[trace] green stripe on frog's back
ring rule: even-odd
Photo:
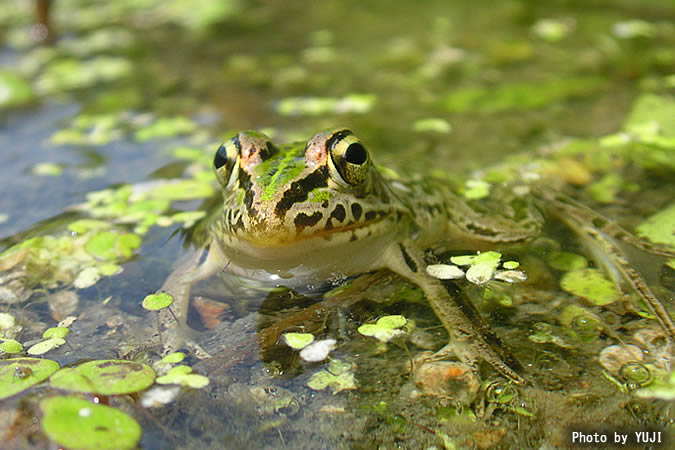
[[[304,147],[301,145],[292,145],[284,148],[278,153],[267,160],[262,162],[255,168],[259,178],[256,181],[256,185],[264,188],[260,196],[260,201],[265,204],[273,200],[278,193],[279,189],[285,186],[290,181],[299,176],[306,167],[304,159]]]

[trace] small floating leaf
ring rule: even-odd
[[[292,348],[296,350],[302,349],[314,341],[314,336],[309,333],[292,333],[285,333],[283,336],[285,343]]]
[[[70,332],[69,328],[63,327],[53,327],[48,329],[44,332],[42,337],[45,339],[56,338],[65,338]]]
[[[40,402],[40,407],[44,413],[41,423],[41,427],[50,439],[65,447],[72,448],[129,449],[135,448],[140,440],[142,430],[139,424],[131,417],[121,411],[111,407],[94,403],[74,397],[57,396],[45,399]]]
[[[175,352],[167,355],[159,361],[158,362],[158,363],[165,364],[175,364],[179,363],[184,360],[185,356],[185,354],[181,352]]]
[[[0,360],[0,399],[7,398],[25,390],[45,380],[53,373],[59,369],[59,364],[54,361],[36,358],[16,358],[12,359]]]
[[[675,247],[675,203],[667,208],[651,216],[644,222],[636,227],[636,231],[639,236],[649,239],[651,242],[663,244]]]
[[[465,277],[465,272],[458,267],[454,265],[444,264],[433,264],[426,267],[427,273],[432,276],[439,279],[459,279]]]
[[[554,268],[563,271],[567,271],[586,268],[588,264],[587,260],[583,256],[569,252],[559,251],[549,253],[546,259],[547,263]]]
[[[173,298],[170,294],[166,293],[159,293],[157,294],[151,294],[145,297],[142,303],[142,307],[147,310],[154,311],[163,309],[169,307],[173,302]]]
[[[382,342],[387,342],[397,336],[404,334],[405,332],[399,328],[403,327],[407,322],[406,318],[400,315],[394,315],[392,316],[383,316],[374,324],[365,324],[359,327],[358,330],[362,335],[375,337],[377,339]]]
[[[7,339],[0,342],[0,352],[2,352],[10,354],[19,353],[23,350],[23,346],[19,342],[14,339]]]
[[[560,281],[562,289],[570,293],[584,298],[596,305],[604,305],[612,303],[618,299],[620,294],[615,285],[604,277],[600,271],[596,269],[577,269],[564,274]]]
[[[93,393],[104,395],[118,395],[132,393],[144,390],[152,384],[155,378],[155,372],[147,365],[135,362],[122,360],[98,360],[85,363],[72,368],[64,368],[50,377],[50,386],[57,388],[78,392]]]
[[[100,279],[102,275],[101,271],[96,267],[87,267],[79,273],[73,282],[73,286],[78,289],[84,289],[92,286],[96,284]]]
[[[30,347],[27,351],[28,354],[33,355],[41,355],[51,350],[59,347],[64,344],[65,344],[65,340],[61,338],[51,338],[40,342]]]

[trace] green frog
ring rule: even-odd
[[[190,286],[197,281],[225,271],[247,278],[290,286],[311,281],[335,279],[386,268],[419,286],[451,337],[451,343],[436,353],[435,358],[443,358],[452,353],[475,370],[480,358],[492,365],[496,371],[516,383],[524,382],[522,367],[486,323],[468,299],[456,286],[427,274],[424,251],[443,242],[445,248],[482,248],[526,241],[539,233],[544,220],[541,204],[552,206],[571,227],[585,235],[613,259],[622,257],[612,237],[618,233],[610,227],[607,232],[589,225],[583,214],[593,214],[565,197],[546,194],[495,196],[490,200],[499,206],[490,212],[462,198],[441,183],[422,178],[405,182],[377,168],[363,142],[348,129],[334,129],[317,134],[306,143],[277,146],[264,134],[251,131],[240,132],[217,150],[214,160],[215,173],[223,189],[224,202],[221,214],[210,226],[207,256],[197,254],[193,262],[174,272],[163,288],[177,299],[178,323],[185,324]],[[647,292],[651,304],[660,305],[626,262],[617,264],[622,275],[633,279],[632,287]],[[664,309],[658,315],[672,336],[673,325]]]

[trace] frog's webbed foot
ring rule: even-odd
[[[427,274],[422,252],[412,244],[406,243],[390,247],[388,258],[390,269],[410,280],[422,288],[435,313],[451,336],[452,341],[434,356],[434,360],[444,358],[452,353],[469,366],[477,369],[477,359],[481,358],[490,364],[502,375],[519,384],[525,381],[519,373],[523,371],[522,366],[502,343],[498,337],[489,327],[464,291],[455,284],[450,282],[446,283]]]

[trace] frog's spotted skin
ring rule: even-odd
[[[219,148],[214,159],[217,178],[223,187],[224,205],[221,218],[213,224],[207,260],[193,269],[175,272],[164,285],[178,300],[180,314],[184,322],[190,284],[223,270],[255,279],[280,280],[289,285],[361,273],[386,268],[408,279],[422,288],[433,309],[455,342],[437,353],[440,357],[451,351],[475,368],[476,358],[483,358],[503,375],[516,382],[522,382],[521,366],[503,346],[462,291],[426,274],[423,250],[444,241],[446,247],[476,248],[521,241],[537,235],[544,220],[540,210],[530,202],[534,197],[490,197],[494,205],[460,199],[444,186],[420,178],[408,183],[384,176],[376,169],[366,148],[349,130],[337,129],[318,134],[306,143],[276,146],[264,135],[257,132],[241,132]],[[545,197],[543,202],[574,219],[561,219],[591,239],[601,235],[584,225],[594,221],[579,216],[580,208],[574,208],[555,197]],[[613,259],[621,259],[620,250],[607,238],[600,244]],[[632,284],[648,302],[657,299],[642,295],[646,286],[636,274]],[[665,317],[661,321],[672,328],[671,318]],[[614,262],[615,266],[627,268],[626,262]],[[624,276],[633,276],[634,272],[622,269]]]
[[[231,242],[241,239],[262,247],[284,245],[313,236],[323,235],[328,240],[337,236],[349,240],[357,240],[357,230],[366,228],[373,230],[389,226],[377,223],[396,213],[389,190],[376,171],[371,171],[367,153],[356,138],[346,132],[331,135],[323,134],[317,136],[305,145],[291,145],[278,148],[263,136],[253,132],[242,132],[218,150],[217,158],[234,160],[230,167],[226,162],[217,169],[221,182],[225,181],[225,202],[223,228],[224,236],[231,236]],[[364,177],[356,184],[348,184],[339,175],[336,159],[342,170],[352,170],[346,159],[332,158],[328,148],[338,145],[347,149],[352,158],[366,158],[353,175]]]

